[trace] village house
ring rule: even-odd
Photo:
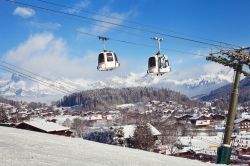
[[[190,121],[190,117],[191,118],[194,116],[187,114],[179,116],[177,116],[175,117],[177,121],[177,122],[182,123],[186,123]]]
[[[126,145],[126,141],[127,143],[129,139],[134,136],[134,133],[137,126],[135,125],[123,125],[125,126],[121,126],[123,130],[125,142],[125,146]],[[155,140],[159,139],[158,138],[161,134],[161,132],[152,125],[149,123],[147,123],[147,125],[150,129],[151,133]]]
[[[250,118],[238,118],[240,119],[236,119],[234,122],[235,132],[239,133],[244,132],[249,132],[250,130]]]
[[[68,127],[65,127],[55,123],[46,121],[44,120],[36,120],[38,121],[33,121],[23,122],[19,124],[16,125],[16,128],[29,130],[33,131],[46,133],[51,134],[59,135],[70,136],[72,133]]]
[[[236,151],[237,156],[245,155],[249,155],[249,160],[250,158],[250,147],[239,147],[241,148],[237,148]]]
[[[203,115],[199,116],[190,118],[191,123],[197,128],[207,128],[210,124],[210,117],[208,116]]]
[[[201,135],[199,136],[205,135],[212,136],[217,135],[215,128],[215,126],[211,124],[210,116],[208,115],[209,116],[203,115],[199,116],[190,118],[190,121],[193,127],[193,128],[188,130],[188,132],[192,134],[193,135]]]

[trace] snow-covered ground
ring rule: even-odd
[[[24,130],[4,127],[0,127],[0,166],[51,166],[49,165],[57,166],[120,166],[195,166],[212,165],[214,164],[204,163],[198,161],[174,157],[138,150],[103,144],[93,142],[80,139],[81,138],[71,138],[46,134]]]
[[[196,136],[192,138],[190,137],[181,137],[180,140],[183,145],[187,145],[190,146],[186,149],[191,149],[196,151],[197,152],[213,155],[216,155],[217,153],[217,147],[219,147],[221,145],[222,141],[222,133],[218,133],[218,135],[216,136]]]

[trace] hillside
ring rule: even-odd
[[[58,165],[63,166],[138,166],[164,166],[168,165],[175,166],[194,166],[211,165],[213,164],[208,164],[197,161],[180,158],[172,157],[145,151],[138,150],[103,144],[88,141],[77,138],[71,138],[46,134],[24,130],[4,127],[0,127],[0,143],[1,155],[0,153],[1,166],[35,166],[39,165],[54,166]]]
[[[230,96],[232,89],[232,84],[228,84],[224,86],[215,90],[211,91],[209,95],[204,96],[200,98],[203,101],[212,101],[216,100],[227,101],[225,102],[229,101]],[[246,103],[250,102],[250,79],[248,78],[246,78],[240,81],[239,99],[239,103]]]
[[[179,103],[184,103],[187,105],[194,105],[198,104],[198,102],[192,101],[186,96],[174,91],[167,89],[162,88],[142,87],[131,87],[133,88],[128,88],[116,89],[108,88],[92,90],[83,91],[79,93],[75,93],[68,96],[62,97],[64,98],[60,101],[58,103],[59,106],[69,107],[70,106],[76,106],[80,105],[83,109],[88,109],[101,110],[106,107],[109,107],[113,105],[141,102],[146,102],[154,100],[163,101],[175,101]]]

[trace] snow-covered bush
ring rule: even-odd
[[[114,134],[113,131],[107,130],[103,130],[99,131],[94,131],[86,134],[83,138],[84,139],[93,141],[107,144],[113,144],[113,138]]]

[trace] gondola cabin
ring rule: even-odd
[[[171,71],[171,67],[169,66],[169,62],[167,57],[163,55],[164,56],[154,55],[156,56],[149,57],[148,62],[148,68],[147,73],[152,74],[159,76],[169,72]]]
[[[120,66],[120,62],[119,64],[117,57],[115,53],[111,51],[104,51],[100,53],[98,57],[98,64],[97,69],[100,71],[109,71],[114,69]]]

